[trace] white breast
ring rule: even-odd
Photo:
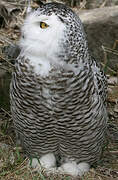
[[[40,75],[44,77],[49,75],[49,71],[51,70],[51,66],[49,60],[45,58],[43,60],[43,57],[39,57],[28,55],[25,57],[29,59],[29,63],[32,67],[33,65],[34,73],[37,73],[35,74]]]

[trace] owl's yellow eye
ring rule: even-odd
[[[48,27],[50,26],[44,22],[40,22],[40,26],[43,30],[44,29]]]

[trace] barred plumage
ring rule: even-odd
[[[17,58],[11,84],[11,89],[10,93],[11,99],[11,110],[17,137],[19,139],[24,150],[29,157],[37,157],[39,158],[49,153],[53,153],[57,159],[60,159],[60,164],[73,161],[77,163],[85,162],[91,164],[99,160],[101,153],[104,140],[105,132],[107,125],[106,98],[106,79],[102,70],[94,59],[89,55],[87,43],[84,31],[80,20],[74,12],[62,4],[54,3],[49,3],[42,6],[29,14],[24,23],[22,30],[22,36],[20,44],[22,49],[20,56]],[[43,21],[48,23],[50,29],[47,38],[48,28],[42,31],[42,28],[38,35],[39,28],[37,24]],[[55,28],[54,32],[51,28]],[[77,175],[80,174],[78,171]]]

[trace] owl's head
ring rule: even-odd
[[[48,3],[43,5],[37,9],[31,11],[27,16],[24,22],[24,24],[22,28],[22,36],[20,41],[20,45],[26,53],[33,56],[42,57],[48,57],[48,59],[52,59],[52,56],[55,60],[56,58],[57,57],[61,57],[64,61],[68,61],[76,58],[77,60],[78,53],[80,57],[84,54],[87,48],[87,45],[84,32],[83,27],[79,18],[71,9],[62,4],[58,3]]]

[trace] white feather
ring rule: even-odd
[[[88,163],[82,162],[77,165],[78,169],[78,173],[80,177],[81,176],[85,173],[89,171],[90,167],[90,165]]]
[[[38,160],[37,158],[33,158],[32,161],[31,166],[34,170],[35,171],[41,171],[42,166],[44,169],[45,167],[45,170],[49,173],[56,170],[56,159],[53,153],[48,153],[50,154],[46,154],[43,156]],[[30,163],[30,161],[28,165],[29,167]]]
[[[48,153],[50,154],[47,154],[41,157],[40,160],[41,166],[47,169],[49,169],[56,166],[56,159],[53,153]]]
[[[76,162],[73,161],[73,162],[64,163],[62,166],[58,168],[59,172],[63,174],[68,174],[73,176],[77,176],[78,174],[78,168]]]
[[[77,175],[81,176],[86,172],[88,172],[90,168],[89,164],[84,162],[78,164],[74,161],[65,163],[60,167],[57,169],[61,172],[59,173],[64,173],[74,176],[79,176]]]
[[[57,56],[60,50],[59,42],[64,36],[64,31],[65,27],[64,25],[58,18],[55,14],[50,15],[52,16],[40,15],[38,16],[36,12],[34,12],[27,16],[27,17],[22,28],[22,36],[24,36],[24,38],[21,38],[20,42],[20,46],[24,51],[24,56],[30,60],[30,63],[34,68],[35,73],[39,74],[43,76],[49,75],[48,74],[51,69],[51,66],[49,65],[57,64],[55,65],[61,64],[61,63]],[[44,22],[49,25],[49,27],[45,29],[41,29],[40,26],[40,22]]]

